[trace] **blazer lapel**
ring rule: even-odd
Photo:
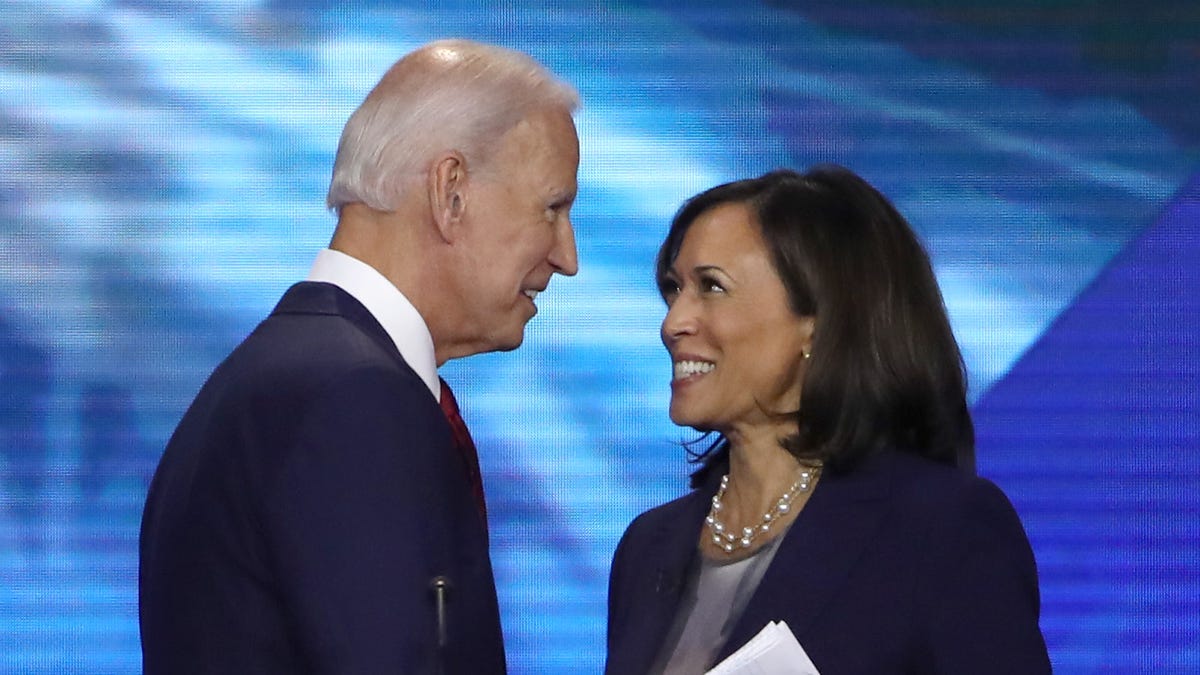
[[[863,465],[845,475],[824,474],[801,513],[792,524],[772,562],[718,657],[718,663],[754,637],[768,622],[786,618],[789,628],[803,644],[803,636],[846,580],[853,565],[872,539],[886,510],[879,507],[879,501],[887,498],[890,486],[890,464],[885,453],[865,460]],[[784,588],[792,588],[801,583],[806,589],[803,603],[796,603],[795,592],[778,592]]]
[[[702,488],[691,494],[682,502],[680,511],[669,518],[661,519],[655,537],[661,544],[654,558],[647,560],[645,592],[651,597],[642,605],[644,611],[639,619],[636,641],[630,643],[630,650],[619,669],[612,672],[646,673],[653,664],[671,628],[688,581],[688,573],[696,559],[700,530],[716,484]]]

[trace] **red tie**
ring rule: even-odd
[[[472,439],[469,431],[461,415],[455,398],[450,388],[444,379],[439,378],[441,386],[440,406],[451,428],[454,444],[465,466],[468,480],[476,499],[480,515],[486,527],[486,507],[476,447]]]

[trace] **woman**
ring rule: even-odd
[[[657,277],[668,308],[661,335],[673,362],[670,414],[675,423],[718,434],[692,478],[692,493],[641,515],[629,526],[615,554],[610,582],[607,673],[702,673],[731,654],[772,621],[784,621],[820,673],[1049,673],[1051,668],[1038,624],[1039,598],[1034,557],[1016,513],[997,486],[972,474],[973,429],[967,406],[964,368],[928,258],[906,221],[883,196],[851,171],[825,166],[802,175],[786,170],[713,188],[689,200],[677,214],[658,256]]]

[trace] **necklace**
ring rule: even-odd
[[[720,513],[724,507],[722,501],[728,486],[730,475],[726,474],[722,477],[718,492],[712,497],[712,505],[705,522],[711,534],[711,542],[727,554],[731,553],[737,548],[749,548],[757,537],[769,531],[772,525],[789,512],[793,501],[800,493],[807,492],[820,472],[820,465],[813,467],[803,467],[798,478],[771,508],[764,513],[759,524],[754,527],[743,527],[740,533],[735,533],[720,520]]]

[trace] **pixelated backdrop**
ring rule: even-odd
[[[581,191],[574,214],[582,268],[577,278],[553,282],[521,350],[455,362],[445,368],[478,440],[490,501],[493,551],[512,673],[598,673],[603,662],[607,570],[618,535],[638,512],[682,493],[688,468],[680,442],[695,436],[667,420],[670,366],[657,336],[664,310],[652,280],[652,259],[671,215],[685,198],[716,183],[819,162],[843,163],[879,186],[913,222],[931,251],[969,367],[981,471],[1009,492],[1026,525],[1040,565],[1046,635],[1057,673],[1200,671],[1200,96],[1200,5],[1190,1],[1046,0],[747,0],[518,3],[295,0],[2,0],[0,26],[0,674],[138,673],[140,662],[136,615],[137,533],[146,484],[169,433],[209,371],[269,310],[328,240],[334,221],[322,204],[340,126],[386,67],[430,38],[460,36],[501,43],[533,54],[581,90]]]

